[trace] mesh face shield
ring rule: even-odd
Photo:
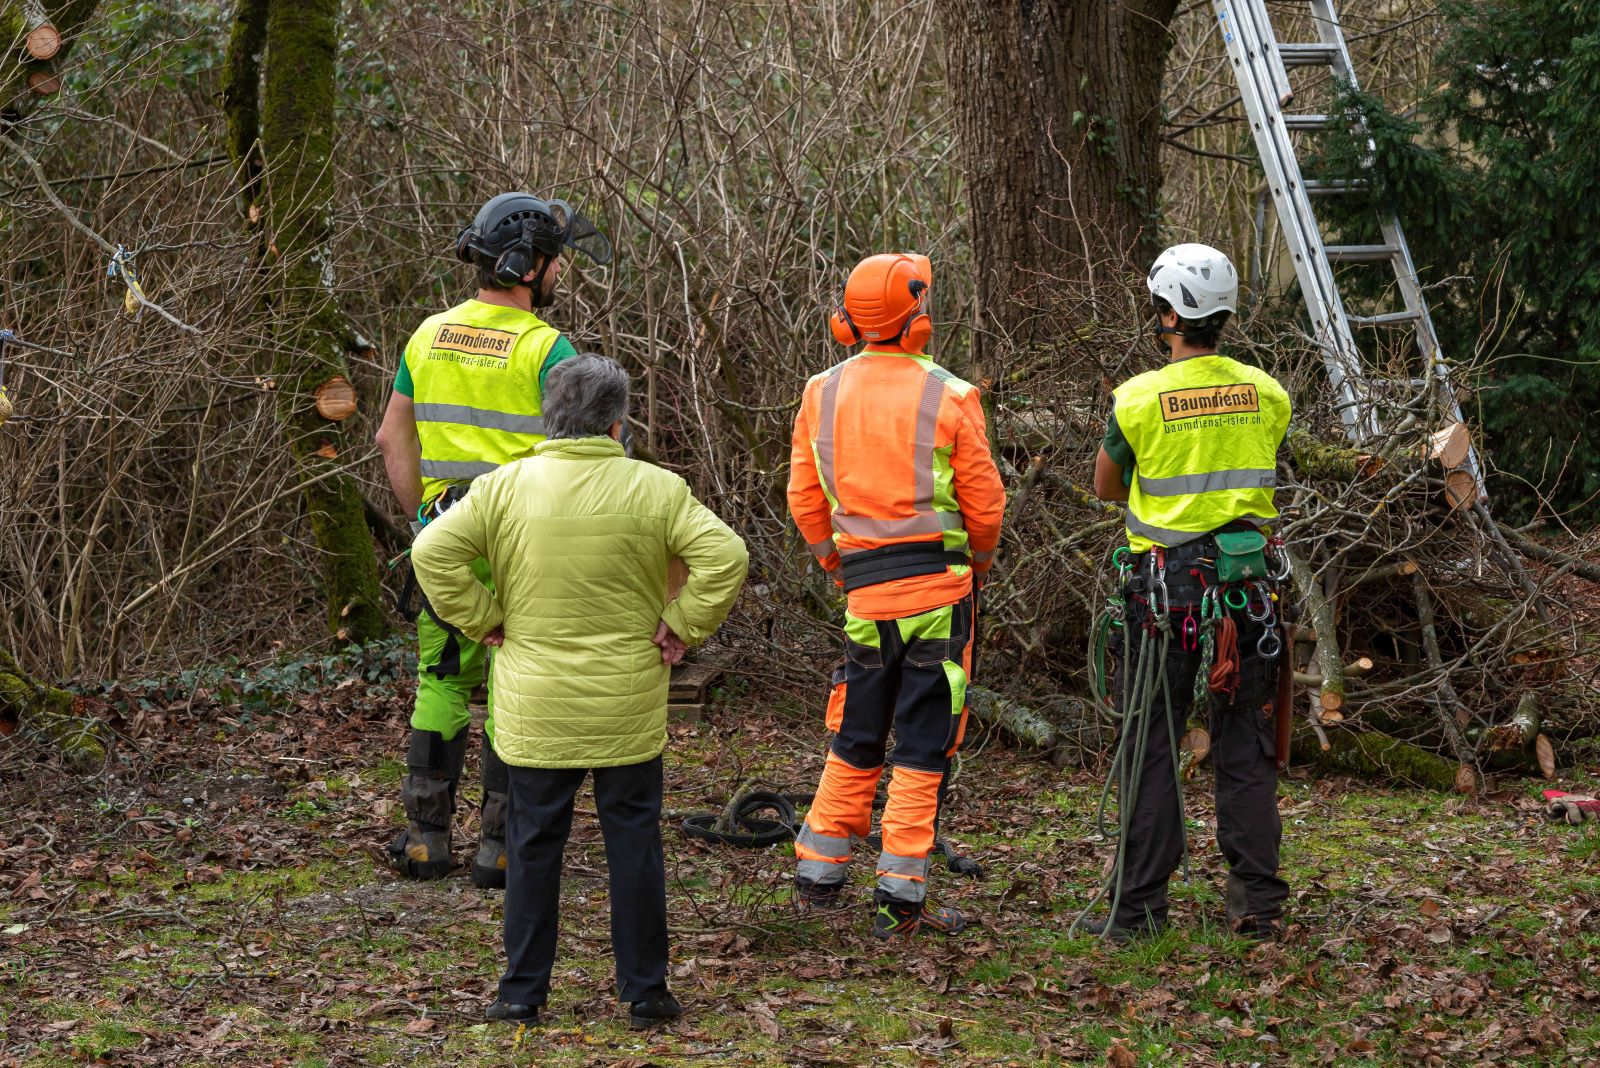
[[[556,252],[562,247],[569,247],[585,255],[597,265],[607,265],[612,258],[612,247],[607,237],[586,217],[576,211],[566,201],[552,200],[548,202],[551,218],[555,225],[554,241]]]

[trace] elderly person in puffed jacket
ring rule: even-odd
[[[547,998],[555,954],[561,863],[577,790],[590,771],[606,849],[618,991],[638,1028],[676,1018],[683,1010],[667,989],[668,937],[660,819],[669,667],[723,622],[744,581],[748,557],[742,540],[693,496],[682,477],[626,456],[619,440],[627,407],[628,376],[614,360],[584,354],[552,368],[545,386],[543,413],[548,436],[529,456],[478,478],[465,498],[422,531],[411,555],[417,576],[438,616],[493,648],[494,748],[510,770],[504,935],[508,964],[488,1018],[535,1023]],[[686,561],[689,577],[675,601],[667,602],[667,565],[675,555]],[[492,591],[473,576],[473,560],[487,558],[496,588]]]

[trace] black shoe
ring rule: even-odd
[[[911,904],[875,895],[874,935],[880,939],[887,940],[924,931],[953,935],[963,931],[967,922],[956,908],[930,905],[925,902]]]
[[[1133,926],[1120,926],[1112,924],[1109,917],[1086,919],[1078,920],[1073,929],[1075,933],[1096,938],[1102,938],[1123,946],[1137,939],[1152,937],[1157,937],[1166,932],[1168,925],[1165,920],[1141,923]]]
[[[844,884],[820,884],[797,878],[795,882],[795,894],[793,899],[796,909],[802,913],[813,913],[830,912],[840,909],[844,902]]]
[[[485,1018],[492,1021],[517,1022],[529,1027],[536,1026],[540,1023],[541,1005],[510,1004],[498,999],[486,1010]]]
[[[630,1007],[630,1025],[636,1029],[643,1029],[678,1020],[683,1014],[683,1008],[676,998],[669,993],[661,997],[632,1003]]]
[[[1246,940],[1260,943],[1281,941],[1283,937],[1283,922],[1281,917],[1266,917],[1257,915],[1229,918],[1233,933]]]
[[[471,869],[471,880],[474,886],[484,889],[504,889],[506,884],[506,868],[507,862],[504,840],[484,837],[480,841]]]

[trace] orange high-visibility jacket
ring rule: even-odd
[[[978,390],[922,355],[870,348],[809,380],[794,426],[788,501],[798,529],[825,569],[838,574],[842,555],[898,544],[921,543],[970,554],[971,566],[952,564],[939,573],[903,578],[850,591],[848,611],[859,619],[898,619],[955,603],[970,592],[974,567],[980,574],[989,568],[999,542],[1006,495],[989,448]]]

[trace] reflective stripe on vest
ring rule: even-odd
[[[445,480],[469,480],[496,470],[499,465],[481,461],[446,461],[423,459],[420,463],[420,474],[424,479]]]
[[[1272,488],[1276,486],[1276,472],[1272,469],[1239,469],[1157,478],[1141,479],[1141,489],[1145,494],[1157,496],[1172,496],[1210,492],[1218,490]]]
[[[945,531],[964,530],[964,519],[959,511],[940,511],[935,508],[935,459],[938,418],[947,380],[955,377],[941,368],[928,369],[919,397],[913,444],[914,498],[915,516],[889,519],[860,516],[841,512],[836,478],[834,428],[840,384],[849,362],[842,365],[823,382],[820,398],[819,424],[815,445],[819,478],[826,493],[835,506],[832,516],[832,524],[836,533],[865,538],[892,539],[942,536]],[[841,548],[840,553],[860,551]]]
[[[541,415],[521,415],[457,404],[441,403],[419,403],[414,406],[416,422],[449,423],[521,434],[545,435],[544,421]]]

